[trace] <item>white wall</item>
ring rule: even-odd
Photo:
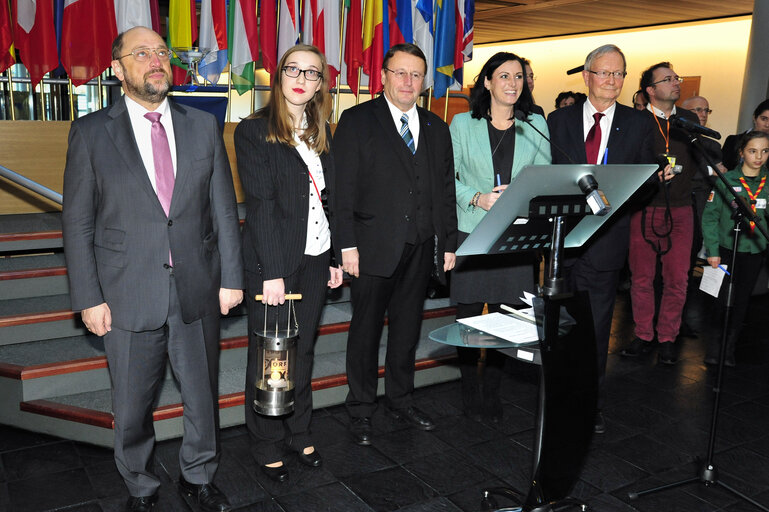
[[[630,106],[633,93],[637,90],[642,70],[660,61],[670,61],[679,75],[701,76],[700,94],[708,99],[712,110],[708,125],[725,136],[749,128],[749,126],[737,127],[740,101],[751,23],[751,17],[745,16],[722,21],[669,25],[658,28],[616,31],[585,35],[544,39],[507,44],[475,45],[473,60],[466,64],[466,85],[472,83],[487,59],[497,51],[510,51],[531,60],[536,78],[534,93],[536,101],[548,113],[554,109],[554,100],[559,92],[568,90],[586,92],[581,74],[567,76],[564,71],[583,64],[586,55],[598,46],[609,43],[614,44],[621,48],[628,61],[628,73],[619,102]]]

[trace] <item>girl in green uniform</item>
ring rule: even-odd
[[[733,305],[727,337],[725,364],[730,367],[735,365],[734,351],[746,313],[751,293],[762,265],[767,242],[756,227],[745,222],[741,228],[737,253],[733,254],[734,224],[732,218],[734,199],[720,180],[711,193],[702,218],[702,228],[704,243],[708,256],[707,261],[714,268],[721,267],[728,272],[734,271]],[[726,180],[736,193],[743,197],[757,215],[759,224],[767,228],[767,201],[769,197],[768,174],[766,164],[769,157],[769,134],[757,130],[744,135],[739,145],[739,153],[743,162],[725,175]],[[705,364],[718,364],[721,329],[712,329],[705,360]],[[722,320],[725,306],[727,285],[731,275],[727,274],[722,284],[717,302],[717,314],[710,317]]]

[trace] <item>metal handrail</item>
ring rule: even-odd
[[[1,176],[21,186],[46,198],[62,206],[62,194],[59,193],[36,182],[1,165],[0,166],[0,176]]]

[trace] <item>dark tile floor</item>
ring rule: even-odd
[[[216,481],[238,511],[269,512],[480,511],[481,488],[508,486],[523,492],[527,491],[538,375],[533,367],[512,362],[503,382],[504,420],[499,424],[476,423],[460,415],[457,381],[417,390],[417,404],[436,419],[439,427],[431,433],[413,431],[377,413],[374,418],[376,436],[372,448],[354,445],[346,431],[347,418],[342,406],[316,411],[313,425],[316,445],[325,459],[322,468],[311,469],[289,459],[290,481],[281,485],[265,480],[250,456],[244,427],[225,429],[222,434],[222,460]],[[588,503],[594,511],[690,512],[748,512],[760,510],[719,487],[708,488],[698,482],[630,501],[627,492],[695,476],[707,451],[715,372],[702,364],[704,345],[702,337],[680,339],[680,362],[673,367],[657,365],[655,353],[638,360],[624,360],[617,352],[632,336],[626,297],[619,297],[607,377],[606,434],[595,437],[573,494]],[[111,450],[0,426],[0,511],[25,512],[60,510],[89,512],[122,510],[127,494],[112,461]],[[714,459],[722,480],[764,505],[769,505],[769,333],[762,328],[769,297],[755,298],[737,355],[738,368],[727,372],[723,388]],[[156,470],[163,479],[158,510],[164,512],[192,510],[176,492],[178,440],[159,443],[155,454]]]

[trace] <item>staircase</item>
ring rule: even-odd
[[[102,339],[87,332],[76,313],[71,313],[61,235],[60,213],[0,215],[0,423],[108,447],[112,446],[113,438],[109,374]],[[342,403],[347,393],[345,369],[345,349],[351,311],[348,286],[330,292],[321,319],[313,372],[313,397],[315,408]],[[219,409],[222,428],[243,423],[245,372],[247,345],[246,309],[241,306],[222,319],[220,348]],[[432,342],[426,337],[430,331],[454,321],[454,308],[449,307],[447,299],[428,299],[425,303],[422,335],[417,351],[415,384],[422,386],[458,378],[453,348]],[[165,439],[182,436],[182,409],[179,390],[169,368],[155,405],[154,422],[157,439]],[[383,392],[384,368],[379,366],[379,393]],[[380,346],[380,366],[384,360],[384,347]]]

